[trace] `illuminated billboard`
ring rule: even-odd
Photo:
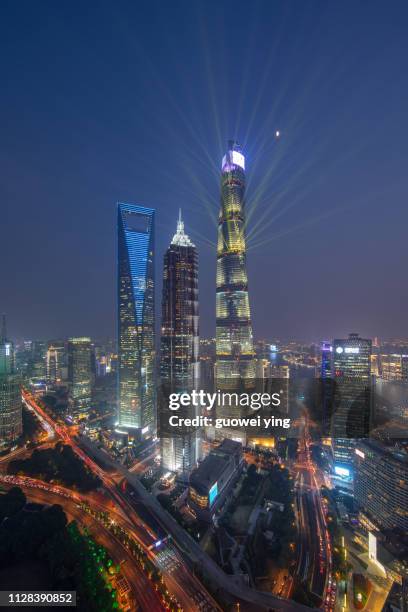
[[[334,470],[336,475],[343,477],[349,477],[350,475],[350,469],[347,468],[339,465],[335,465]]]
[[[218,493],[218,483],[216,482],[211,488],[209,492],[208,498],[209,500],[209,506],[211,507],[217,497]]]

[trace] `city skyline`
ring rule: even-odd
[[[138,15],[130,5],[125,23],[120,10],[107,7],[85,15],[75,26],[63,8],[47,5],[48,20],[42,19],[43,8],[28,6],[21,13],[9,4],[2,20],[2,45],[9,60],[2,72],[11,86],[0,104],[5,121],[1,153],[5,169],[1,195],[5,207],[2,262],[14,251],[14,267],[2,269],[5,290],[1,310],[9,313],[13,337],[114,336],[115,325],[113,252],[115,248],[114,207],[117,200],[134,202],[157,209],[157,251],[159,258],[166,248],[165,231],[180,207],[203,260],[199,284],[205,296],[212,288],[216,262],[213,248],[218,207],[218,170],[227,138],[235,138],[244,145],[250,177],[247,192],[248,230],[248,272],[251,279],[252,313],[255,337],[290,337],[316,341],[358,331],[363,337],[393,337],[403,334],[404,310],[408,289],[401,282],[407,217],[405,164],[407,139],[404,105],[408,89],[399,69],[399,59],[405,55],[407,43],[402,27],[407,8],[398,2],[386,11],[380,3],[371,3],[369,23],[363,8],[351,4],[327,7],[319,2],[307,9],[286,3],[256,3],[248,23],[245,10],[231,10],[228,2],[219,10],[181,2],[173,11],[165,7],[159,14],[142,2]],[[203,337],[213,336],[216,327],[213,304],[205,303],[201,313]],[[26,321],[24,305],[28,295],[36,297],[31,302],[32,321]],[[272,268],[271,282],[264,283],[261,270]],[[155,31],[141,25],[157,18]],[[94,52],[88,47],[92,27]],[[156,265],[156,277],[160,286],[160,266]],[[190,19],[187,31],[180,25]],[[364,46],[357,43],[364,33]]]
[[[203,0],[61,3],[5,3],[0,26],[2,92],[0,114],[4,121],[0,142],[2,218],[0,324],[0,583],[0,605],[75,606],[78,612],[308,612],[408,612],[408,355],[406,257],[408,136],[406,59],[408,5],[399,0],[389,6],[378,0],[369,3],[280,0],[207,2]]]

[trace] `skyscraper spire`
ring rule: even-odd
[[[177,224],[177,230],[172,239],[171,244],[179,246],[188,246],[193,247],[195,246],[189,237],[184,230],[184,223],[182,219],[181,208],[179,208],[179,214]]]

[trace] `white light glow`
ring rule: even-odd
[[[232,151],[232,156],[231,154],[232,161],[234,165],[237,165],[244,169],[245,169],[245,156],[237,151]]]
[[[231,171],[230,164],[238,166],[245,170],[245,158],[243,154],[237,151],[229,151],[228,154],[223,157],[222,162],[222,170],[227,169],[227,171]]]

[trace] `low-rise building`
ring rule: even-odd
[[[240,473],[243,465],[243,456],[241,443],[230,439],[225,439],[219,446],[212,451],[190,475],[188,502],[190,507],[200,520],[211,521],[217,508],[221,505]]]

